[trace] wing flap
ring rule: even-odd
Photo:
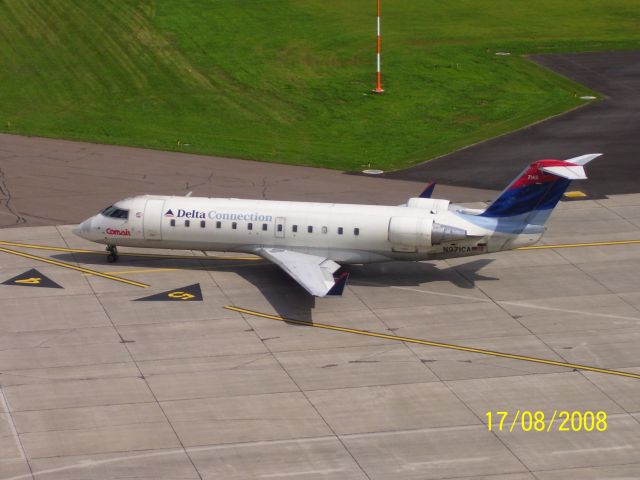
[[[341,266],[333,261],[324,257],[278,248],[261,248],[256,250],[257,254],[279,266],[281,268],[312,295],[320,297],[326,296],[336,283],[333,274]]]

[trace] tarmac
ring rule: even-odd
[[[610,243],[640,238],[640,195],[621,195],[602,200],[563,202],[553,214],[544,245],[605,242],[601,245],[524,250],[431,263],[396,263],[351,267],[351,280],[342,298],[313,299],[275,266],[255,260],[207,258],[200,252],[151,252],[157,254],[193,256],[193,259],[122,256],[117,264],[107,264],[104,254],[63,251],[97,248],[71,234],[71,226],[4,228],[0,247],[149,285],[145,288],[0,251],[0,288],[0,479],[84,479],[88,478],[207,479],[411,479],[476,478],[510,480],[640,478],[640,379],[559,366],[292,324],[223,308],[234,306],[274,316],[410,338],[640,374],[640,243]],[[521,425],[510,431],[487,430],[487,412],[510,411],[509,422],[517,411],[543,411],[549,420],[554,411],[607,412],[607,431],[524,431]],[[197,282],[203,300],[134,301],[151,295],[183,291]],[[45,277],[62,288],[44,288],[16,281]],[[16,242],[63,250],[26,248]]]
[[[182,195],[192,192],[194,196],[223,197],[375,204],[401,204],[422,191],[427,183],[387,179],[377,176],[356,176],[333,170],[182,153],[160,151],[42,138],[0,134],[0,227],[55,225],[76,223],[120,199],[141,194]],[[462,201],[491,200],[497,192],[452,186],[438,185],[435,192],[439,197]]]

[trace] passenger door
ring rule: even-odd
[[[146,201],[143,220],[143,224],[144,238],[148,240],[162,240],[162,221],[164,210],[164,200],[151,199]]]

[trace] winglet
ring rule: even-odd
[[[334,285],[327,293],[327,295],[341,296],[346,285],[349,276],[349,272],[343,272],[337,277]]]
[[[436,184],[435,182],[430,182],[419,196],[419,198],[431,198]]]

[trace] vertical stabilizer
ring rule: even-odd
[[[575,158],[576,162],[546,159],[531,163],[521,174],[512,181],[509,185],[498,197],[480,216],[497,218],[510,217],[520,217],[524,223],[543,225],[561,198],[572,180],[587,179],[583,166],[601,154],[590,154]]]

